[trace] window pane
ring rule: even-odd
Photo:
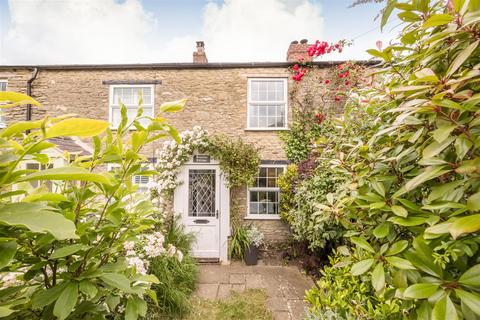
[[[274,167],[270,167],[268,168],[267,169],[267,173],[268,177],[276,177],[276,168]]]
[[[253,202],[257,202],[258,200],[258,192],[254,191],[251,191],[250,194],[250,201]]]
[[[258,203],[254,202],[256,203],[250,203],[250,214],[258,214]]]
[[[0,83],[0,91],[6,91],[7,82],[3,81],[1,82]]]
[[[120,124],[121,118],[120,109],[116,108],[112,108],[111,113],[111,118],[112,126],[116,128]]]
[[[249,118],[249,127],[253,128],[257,128],[258,126],[258,118],[254,116]]]
[[[261,167],[259,171],[259,177],[267,177],[267,168],[265,167]]]
[[[278,179],[275,178],[268,178],[268,181],[267,186],[271,188],[273,188],[277,186],[276,180]]]
[[[267,203],[259,203],[258,215],[259,214],[267,214]]]
[[[266,128],[267,126],[267,119],[269,118],[265,117],[259,117],[258,120],[258,127],[261,128]]]

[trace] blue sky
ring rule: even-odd
[[[395,22],[389,24],[382,34],[379,29],[379,20],[373,21],[384,4],[371,4],[347,8],[353,0],[219,0],[212,1],[196,0],[0,0],[0,64],[104,63],[189,62],[197,40],[204,40],[209,61],[221,62],[234,61],[283,61],[290,41],[303,39],[333,41],[341,39],[354,39],[354,46],[346,49],[343,54],[329,55],[322,59],[340,60],[369,58],[364,50],[374,47],[377,40],[388,42],[397,31],[391,30]]]

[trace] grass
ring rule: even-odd
[[[197,298],[193,298],[190,315],[185,320],[189,320],[206,319],[211,320],[249,320],[253,319],[258,320],[272,320],[272,313],[267,309],[266,304],[267,295],[263,290],[255,289],[249,289],[242,293],[232,292],[230,296],[224,300],[209,300]]]

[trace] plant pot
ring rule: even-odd
[[[258,259],[258,251],[259,253],[258,247],[254,246],[256,245],[251,244],[248,248],[246,248],[244,256],[245,264],[249,266],[253,265],[257,265]]]

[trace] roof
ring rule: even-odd
[[[85,146],[81,143],[69,137],[54,137],[56,138],[52,138],[48,139],[48,141],[55,144],[57,149],[61,150],[62,151],[66,151],[72,154],[76,154],[80,156],[87,156],[92,154],[90,150]]]
[[[47,70],[80,70],[103,69],[185,69],[221,69],[244,68],[285,68],[294,65],[296,62],[228,62],[224,63],[158,63],[136,64],[76,64],[54,65],[0,65],[0,69],[30,69],[37,68]],[[312,63],[315,65],[326,67],[341,64],[347,61],[316,61]],[[376,60],[360,60],[355,63],[366,65],[375,65],[380,62]]]

